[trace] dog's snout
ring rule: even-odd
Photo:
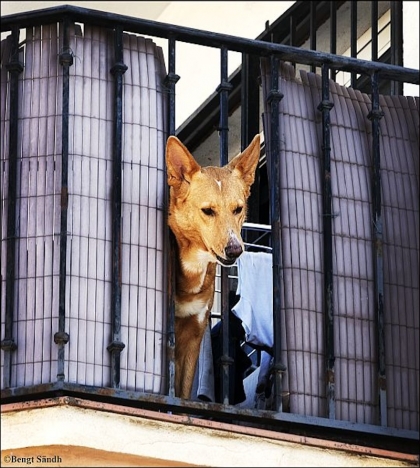
[[[235,259],[239,257],[242,253],[243,250],[241,244],[236,240],[238,239],[231,239],[225,249],[225,254],[227,258],[231,259]]]

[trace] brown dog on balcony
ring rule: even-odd
[[[216,263],[229,268],[244,250],[241,234],[241,229],[246,217],[247,202],[254,179],[260,153],[260,136],[256,135],[248,147],[223,167],[201,167],[183,144],[174,135],[168,138],[166,149],[166,159],[168,183],[170,190],[168,224],[176,239],[177,249],[176,261],[175,318],[175,396],[186,399],[190,398],[201,343],[213,303],[215,285]]]

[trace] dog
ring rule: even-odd
[[[173,135],[168,138],[166,148],[167,181],[169,188],[168,225],[176,239],[175,295],[175,396],[190,400],[192,387],[202,339],[207,325],[214,298],[216,269],[217,264],[226,267],[232,266],[244,249],[241,231],[247,212],[247,203],[260,155],[260,136],[256,135],[248,147],[223,167],[209,166],[201,167],[180,140]]]

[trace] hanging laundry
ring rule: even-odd
[[[272,254],[264,252],[250,252],[246,251],[237,259],[238,275],[238,282],[237,293],[240,297],[239,302],[233,307],[232,311],[242,322],[243,327],[245,331],[245,341],[253,345],[272,348],[273,344],[273,308],[272,279]]]

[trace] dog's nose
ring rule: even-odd
[[[225,254],[228,259],[234,259],[238,257],[242,254],[242,250],[243,250],[240,244],[235,240],[230,240],[228,244],[225,249]]]

